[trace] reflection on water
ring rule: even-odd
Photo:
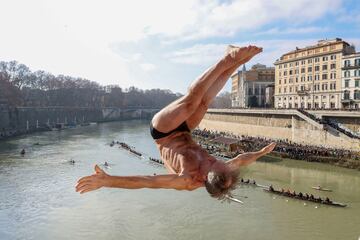
[[[287,160],[273,161],[265,159],[241,171],[245,178],[256,179],[258,183],[293,189],[318,195],[349,204],[348,208],[343,209],[306,203],[269,194],[260,189],[249,186],[243,186],[236,190],[237,197],[246,203],[244,205],[221,203],[209,197],[204,189],[189,192],[169,190],[135,190],[103,189],[83,195],[76,193],[73,189],[78,178],[91,173],[94,164],[103,164],[106,160],[111,166],[104,169],[111,174],[120,175],[134,175],[160,173],[165,173],[165,169],[142,158],[137,157],[119,148],[107,145],[113,140],[123,141],[149,156],[159,158],[158,153],[149,134],[147,123],[142,121],[130,121],[102,124],[56,132],[39,133],[7,141],[0,142],[0,239],[188,239],[353,239],[360,237],[360,172],[321,164]],[[319,192],[310,188],[319,185],[333,189],[333,192]],[[23,147],[27,152],[23,158],[19,154]],[[75,159],[75,164],[68,163],[69,159]],[[37,141],[41,145],[34,145]]]

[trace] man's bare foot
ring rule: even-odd
[[[238,64],[242,64],[247,62],[248,61],[254,56],[259,53],[262,52],[262,48],[261,48],[254,46],[242,47],[238,47],[231,45],[229,45],[226,50],[225,55],[225,60],[235,62]]]

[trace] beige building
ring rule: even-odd
[[[349,54],[354,53],[356,49],[341,39],[337,38],[332,40],[321,40],[315,45],[302,48],[298,48],[281,56],[275,63],[275,108],[295,108],[318,109],[341,108],[342,90],[342,56]]]
[[[342,63],[342,78],[343,76],[342,85],[343,93],[341,101],[344,108],[348,108],[359,109],[360,107],[360,53],[351,54],[343,56]]]
[[[266,107],[266,88],[270,85],[274,83],[275,73],[275,69],[272,67],[266,67],[266,65],[259,64],[255,64],[251,69],[247,71],[244,64],[242,70],[237,72],[231,76],[232,80],[232,90],[231,94],[232,102],[232,107],[238,107],[242,108],[253,107]]]

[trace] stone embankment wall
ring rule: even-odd
[[[310,123],[298,116],[294,110],[283,110],[279,111],[275,110],[231,110],[212,110],[210,109],[198,127],[205,129],[229,132],[240,135],[245,135],[263,137],[273,139],[286,139],[293,142],[302,144],[324,146],[348,149],[359,151],[360,147],[360,142],[358,139],[354,139],[336,131],[327,131]],[[336,120],[341,123],[345,123],[344,120],[345,118],[348,126],[349,122],[353,125],[353,129],[359,129],[359,122],[360,116],[350,116],[348,117],[336,117]],[[331,118],[331,116],[326,117]]]
[[[59,107],[29,108],[10,108],[0,107],[0,132],[5,131],[29,131],[46,126],[48,124],[53,125],[56,123],[76,123],[109,121],[135,119],[150,119],[159,109],[130,109],[108,108],[81,108]]]

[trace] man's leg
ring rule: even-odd
[[[216,96],[224,86],[231,75],[238,67],[250,60],[253,56],[250,56],[250,57],[246,59],[241,63],[240,62],[233,67],[222,73],[219,77],[209,89],[203,97],[196,111],[186,120],[187,126],[191,129],[193,129],[197,127],[203,118],[208,109],[209,106]],[[261,52],[261,49],[256,49],[258,50],[254,50],[255,54]]]
[[[158,131],[166,133],[172,131],[189,118],[198,108],[204,96],[221,74],[239,64],[241,64],[250,57],[254,56],[255,50],[260,48],[249,46],[251,47],[239,48],[235,48],[227,53],[219,62],[208,70],[197,80],[191,85],[187,94],[167,106],[155,115],[152,121],[153,127],[157,129]]]

